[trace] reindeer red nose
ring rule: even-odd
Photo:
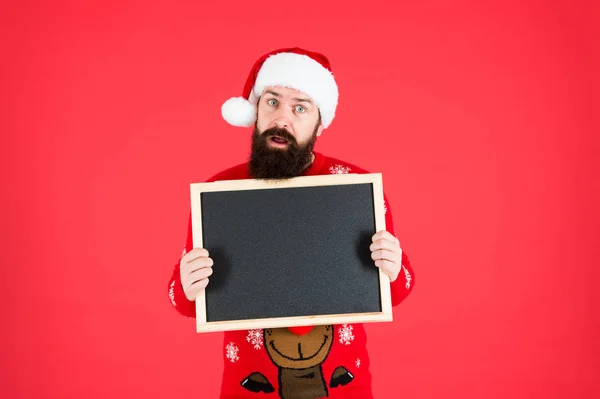
[[[289,331],[296,335],[304,335],[308,333],[312,330],[313,326],[302,326],[298,327],[288,327]]]

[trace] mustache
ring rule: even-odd
[[[298,144],[294,136],[287,131],[286,129],[277,127],[273,127],[264,131],[262,135],[263,136],[265,140],[273,136],[278,136],[286,140],[290,143],[294,144]]]

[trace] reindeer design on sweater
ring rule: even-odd
[[[283,399],[312,399],[328,397],[328,389],[321,366],[329,354],[334,339],[334,330],[332,325],[324,326],[289,328],[265,329],[263,333],[265,346],[271,360],[278,368],[279,396]],[[245,388],[254,392],[273,393],[274,389],[265,376],[258,372],[253,372],[240,383]],[[341,366],[336,368],[330,380],[330,387],[333,388],[350,383],[354,377],[345,367]]]

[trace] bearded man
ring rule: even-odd
[[[338,88],[328,60],[324,55],[298,48],[285,48],[265,54],[255,63],[247,79],[242,97],[231,98],[222,105],[222,116],[231,125],[248,128],[253,127],[252,142],[249,160],[216,174],[206,181],[245,179],[283,179],[295,177],[345,173],[370,173],[356,165],[313,151],[316,140],[333,121],[338,101]],[[366,334],[362,323],[350,324],[299,328],[295,327],[277,329],[224,332],[223,351],[224,370],[221,385],[221,398],[253,398],[272,397],[306,399],[328,397],[372,399],[370,364],[366,346]],[[168,287],[168,296],[174,308],[184,316],[195,318],[195,298],[207,287],[211,274],[220,272],[205,248],[193,248],[190,217],[184,254],[175,265]],[[384,194],[386,229],[375,233],[370,247],[374,267],[378,267],[390,278],[392,306],[397,306],[410,294],[414,285],[414,273],[407,256],[395,234],[390,203]],[[323,350],[312,344],[321,341],[328,336],[327,352],[313,356],[319,362],[309,363],[302,353],[314,346],[315,351]]]

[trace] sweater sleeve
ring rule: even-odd
[[[406,253],[403,248],[402,255],[402,260],[400,273],[395,281],[391,283],[391,294],[392,306],[397,306],[411,293],[414,286],[414,273],[410,263],[410,261]],[[386,230],[397,238],[399,238],[396,233],[393,222],[392,211],[387,197],[384,193]],[[400,239],[401,247],[402,245],[402,240]]]
[[[187,299],[184,292],[181,284],[180,271],[180,263],[179,261],[174,265],[171,278],[170,278],[168,286],[168,296],[173,307],[181,314],[185,316],[194,318],[196,317],[195,302]],[[192,236],[191,213],[188,220],[188,227],[186,237],[185,245],[179,260],[188,252],[192,250]]]

